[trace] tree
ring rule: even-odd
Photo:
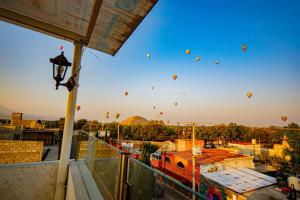
[[[75,123],[74,128],[76,130],[82,130],[84,126],[87,122],[87,120],[85,119],[80,119]]]
[[[141,149],[141,154],[139,158],[139,160],[140,160],[144,163],[148,165],[150,165],[150,154],[155,152],[159,147],[156,145],[154,145],[149,142],[146,142],[142,144]]]
[[[61,130],[65,129],[64,128],[65,118],[63,118],[63,117],[59,119],[58,124],[58,128]]]

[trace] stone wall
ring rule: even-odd
[[[58,167],[58,161],[50,161],[46,162],[33,163],[7,164],[0,164],[0,200],[7,200],[18,199],[27,200],[37,199],[48,200],[53,200],[54,198]]]
[[[33,162],[37,162],[41,161],[43,149],[43,142],[37,141],[26,141],[6,140],[0,140],[0,164],[9,163],[16,163]]]

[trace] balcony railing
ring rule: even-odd
[[[97,185],[99,190],[105,199],[111,200],[118,199],[134,199],[138,200],[163,199],[192,199],[194,195],[194,199],[207,199],[206,197],[193,190],[189,187],[157,170],[152,168],[133,158],[128,153],[121,151],[117,148],[85,132],[81,132],[80,137],[80,141],[77,147],[77,159],[84,159],[84,160]]]

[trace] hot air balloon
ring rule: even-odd
[[[172,75],[173,80],[176,80],[177,79],[177,75],[175,74]]]
[[[217,59],[215,62],[214,60],[214,64],[218,65],[220,63]]]
[[[160,112],[160,115],[163,115],[163,112]]]
[[[190,54],[190,49],[187,49],[186,52],[186,54]]]
[[[176,106],[179,104],[176,102],[173,104]]]
[[[63,44],[62,46],[61,44],[59,47],[59,50],[63,50],[64,48]]]
[[[115,117],[117,120],[120,116],[120,114],[119,113],[115,113]]]
[[[126,96],[128,96],[128,91],[125,91],[124,94]]]
[[[156,106],[153,106],[153,109],[156,109]]]
[[[151,54],[149,53],[147,53],[147,57],[148,59],[151,58]]]
[[[106,115],[106,119],[110,118],[109,117],[109,112],[106,112],[105,115]]]
[[[200,61],[200,56],[197,56],[195,59],[197,62]]]
[[[76,107],[76,111],[79,111],[81,107],[78,105]]]
[[[252,96],[253,95],[251,91],[250,91],[246,93],[246,96],[250,99]]]
[[[287,122],[288,117],[287,116],[283,116],[282,115],[281,120],[285,122],[286,120]]]
[[[247,45],[246,44],[242,44],[242,48],[241,46],[242,50],[243,51],[245,52],[247,49]]]
[[[185,94],[187,93],[181,92],[179,93],[183,96],[187,95]]]
[[[152,90],[156,87],[152,86]]]

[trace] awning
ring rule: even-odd
[[[79,41],[83,43],[89,47],[114,56],[134,30],[157,2],[157,0],[0,0],[0,19],[21,26],[59,38],[67,40],[72,42]]]

